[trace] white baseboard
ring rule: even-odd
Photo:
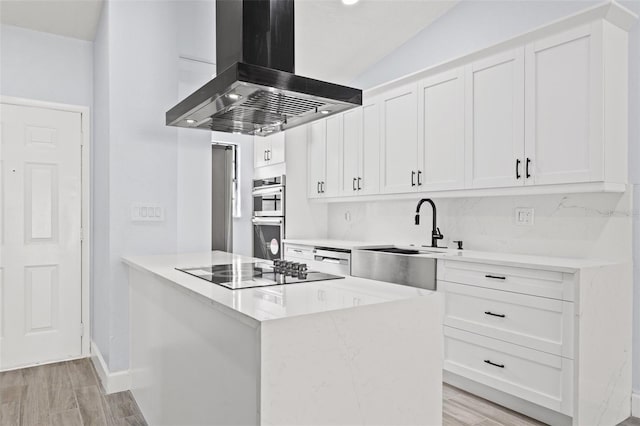
[[[632,416],[640,418],[640,393],[633,393],[632,395],[631,412]]]
[[[129,371],[122,371],[111,373],[108,368],[101,353],[95,343],[91,341],[91,359],[103,388],[107,394],[129,390],[131,386],[131,379]]]

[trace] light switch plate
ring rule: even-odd
[[[534,208],[527,208],[521,207],[515,209],[515,221],[516,225],[523,226],[533,226],[534,222]]]
[[[137,222],[144,221],[148,221],[155,222],[164,221],[164,209],[160,205],[151,203],[137,203],[132,205],[131,212],[131,220]]]

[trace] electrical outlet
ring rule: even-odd
[[[534,208],[515,208],[515,221],[516,225],[523,226],[533,226],[534,222]]]

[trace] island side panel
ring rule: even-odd
[[[150,425],[199,425],[208,424],[231,425],[255,425],[259,423],[259,326],[248,321],[242,321],[219,310],[210,302],[204,301],[187,290],[177,287],[172,283],[148,273],[131,268],[129,276],[130,286],[131,358],[132,392],[145,417]]]
[[[580,269],[576,298],[578,302],[577,317],[577,346],[576,393],[576,409],[573,424],[577,426],[586,425],[613,425],[621,422],[631,415],[632,323],[632,265],[628,263],[615,265]]]
[[[370,425],[442,425],[442,376],[443,354],[442,319],[443,305],[441,293],[433,293],[422,297],[303,316],[263,322],[261,342],[261,425],[343,425],[347,424]]]

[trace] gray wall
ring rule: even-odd
[[[351,83],[357,86],[368,88],[507,39],[526,31],[577,12],[600,2],[578,1],[462,1],[439,19],[401,47],[361,74]],[[617,214],[633,214],[634,298],[634,390],[640,393],[640,148],[640,87],[640,27],[637,23],[629,34],[629,178],[632,187],[627,191],[633,195],[633,208],[630,213],[617,211],[618,202],[610,196],[582,196],[580,202],[594,205],[592,213],[604,206],[604,210],[611,209],[613,217]],[[384,216],[379,210],[395,210],[388,205],[379,204],[375,205],[332,206],[330,210],[331,226],[334,237],[354,236],[358,233],[350,230],[350,224],[338,224],[346,208],[359,211],[373,211],[373,216]],[[539,197],[520,202],[537,203],[544,210],[555,202],[554,197]],[[640,1],[622,1],[621,4],[640,15]],[[510,207],[513,203],[507,200],[500,203]],[[629,235],[622,235],[620,239],[621,245]],[[596,233],[602,231],[585,229],[585,232]],[[490,244],[486,239],[483,244]],[[455,205],[454,201],[447,204]]]

